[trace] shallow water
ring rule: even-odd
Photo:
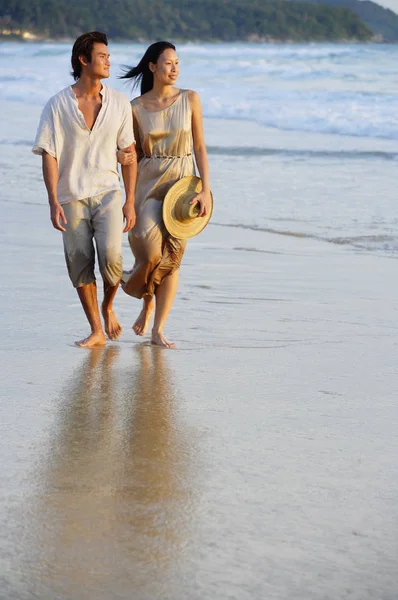
[[[305,44],[301,45],[231,44],[181,45],[181,73],[179,85],[199,90],[207,123],[206,135],[211,161],[213,186],[216,199],[214,222],[294,235],[304,235],[362,250],[395,257],[398,247],[398,213],[395,182],[398,153],[397,47],[386,45]],[[1,43],[0,48],[0,97],[6,118],[0,134],[0,177],[8,183],[0,200],[45,203],[38,158],[29,155],[41,108],[51,95],[72,82],[69,73],[70,44],[19,44]],[[138,44],[111,44],[112,72],[109,84],[135,96],[128,85],[117,78],[124,64],[136,61],[145,47]],[[224,127],[212,127],[213,117],[224,119]]]
[[[0,296],[1,314],[7,314],[1,351],[2,428],[0,440],[3,476],[0,483],[0,582],[4,598],[15,600],[171,599],[304,599],[353,598],[359,600],[394,599],[396,594],[397,519],[396,350],[397,320],[395,262],[375,256],[355,254],[312,240],[300,240],[212,226],[190,244],[185,259],[180,290],[168,329],[179,350],[161,351],[134,337],[129,327],[139,307],[128,296],[118,295],[116,309],[125,329],[121,341],[91,352],[71,345],[86,330],[83,315],[63,269],[58,240],[50,235],[40,247],[34,225],[20,246],[26,268],[17,270],[9,259],[16,249],[11,247],[2,276],[11,282],[12,297]],[[23,215],[35,225],[35,206],[28,206]],[[18,218],[7,229],[17,231]]]

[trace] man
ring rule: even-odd
[[[135,148],[131,108],[128,98],[121,93],[102,84],[101,80],[109,77],[110,64],[107,38],[104,33],[92,32],[84,34],[77,39],[73,47],[71,60],[75,84],[66,88],[50,99],[43,111],[33,149],[34,153],[42,155],[43,176],[48,194],[52,225],[62,232],[66,262],[70,278],[77,292],[91,328],[91,335],[75,344],[82,347],[90,347],[106,344],[106,339],[99,312],[94,271],[95,257],[93,238],[96,244],[99,266],[104,286],[102,312],[106,335],[113,341],[121,335],[121,327],[113,311],[113,301],[122,275],[122,233],[130,230],[135,224],[134,194],[137,170],[137,160],[121,168],[125,189],[125,201],[123,207],[116,153],[118,149],[135,153]]]

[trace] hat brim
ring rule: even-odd
[[[195,176],[186,176],[177,181],[168,191],[163,202],[163,218],[164,224],[169,234],[178,239],[187,239],[198,235],[206,226],[209,222],[211,218],[213,210],[213,197],[211,193],[211,204],[209,212],[204,217],[198,217],[185,221],[181,221],[176,218],[175,211],[175,207],[178,200],[182,195],[191,194],[195,195],[201,192],[202,188],[202,182],[200,178]]]

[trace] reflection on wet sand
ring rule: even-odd
[[[37,531],[41,567],[43,592],[74,598],[151,598],[161,590],[166,593],[175,575],[182,549],[187,542],[193,507],[190,477],[190,444],[184,425],[177,420],[177,404],[166,355],[162,350],[139,344],[134,350],[132,363],[119,368],[119,346],[92,349],[63,396],[61,419],[56,429],[50,459],[43,469],[43,493],[36,509],[35,521],[43,527]]]

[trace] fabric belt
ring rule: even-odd
[[[154,155],[150,156],[144,155],[144,158],[160,159],[175,158],[183,158],[187,157],[192,156],[192,153],[188,153],[190,154],[174,156],[162,155]]]

